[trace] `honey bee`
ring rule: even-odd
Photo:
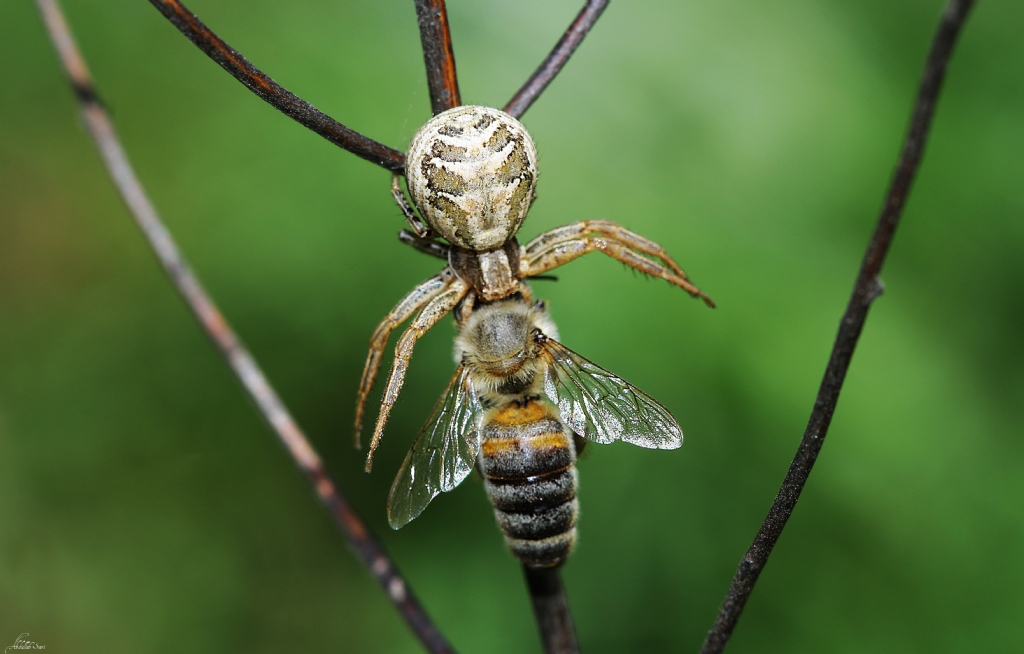
[[[532,567],[554,567],[564,562],[575,543],[578,511],[575,434],[598,444],[620,440],[647,448],[674,449],[681,446],[683,437],[679,424],[666,408],[632,385],[558,343],[558,332],[543,302],[531,303],[519,295],[480,307],[463,320],[454,350],[458,367],[404,461],[389,493],[388,520],[396,530],[417,517],[437,494],[453,490],[476,467],[481,474],[497,520],[510,550],[523,564]]]
[[[398,341],[367,458],[366,471],[370,470],[373,454],[379,444],[391,410],[400,392],[416,341],[449,312],[469,316],[478,303],[491,303],[517,295],[528,298],[530,293],[523,280],[542,275],[587,253],[601,252],[645,274],[666,280],[713,307],[713,302],[691,282],[676,262],[656,243],[607,220],[585,220],[548,231],[521,247],[515,238],[535,196],[537,177],[537,152],[531,136],[519,121],[499,109],[468,105],[442,112],[426,123],[414,137],[405,158],[405,172],[411,205],[402,191],[397,173],[392,180],[392,192],[410,227],[401,234],[402,241],[448,262],[440,273],[415,288],[382,321],[374,332],[359,388],[355,416],[355,438],[358,446],[365,405],[379,370],[390,332],[407,319],[412,321]],[[608,416],[623,421],[626,417]]]

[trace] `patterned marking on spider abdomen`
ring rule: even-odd
[[[520,122],[497,109],[478,106],[460,106],[435,116],[415,135],[406,156],[406,173],[410,195],[425,221],[439,234],[456,246],[480,252],[496,249],[513,237],[524,221],[532,200],[537,177],[537,154],[532,139]]]
[[[488,495],[493,505],[496,519],[513,554],[528,566],[548,567],[560,564],[567,558],[575,541],[578,504],[576,499],[577,477],[575,466],[575,448],[572,437],[559,420],[555,408],[546,402],[530,400],[522,404],[513,402],[490,414],[483,425],[480,451],[478,461]]]

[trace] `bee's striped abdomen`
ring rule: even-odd
[[[572,436],[559,420],[554,406],[531,399],[522,404],[513,401],[490,415],[483,426],[479,462],[480,469],[499,524],[514,555],[527,565],[535,567],[550,567],[562,563],[570,552],[575,540],[578,506],[576,498],[577,478],[575,467],[576,454]]]

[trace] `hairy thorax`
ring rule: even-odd
[[[483,306],[475,310],[462,327],[456,341],[454,354],[457,362],[470,367],[473,390],[490,406],[502,406],[516,400],[539,395],[544,381],[545,364],[539,357],[536,332],[551,338],[558,338],[557,329],[544,308],[539,305],[529,305],[520,301],[504,301]]]

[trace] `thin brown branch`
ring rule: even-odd
[[[218,350],[225,359],[262,416],[291,456],[362,562],[383,588],[387,595],[428,651],[437,654],[450,654],[454,651],[426,613],[383,547],[374,537],[326,471],[322,461],[256,363],[205,290],[178,249],[171,235],[160,219],[133,170],[104,108],[99,102],[87,67],[76,45],[56,0],[35,0],[80,104],[86,126],[95,141],[114,184],[165,272]]]
[[[879,274],[890,246],[909,191],[921,159],[944,76],[958,36],[975,0],[951,0],[943,14],[926,63],[905,142],[874,233],[866,251],[848,306],[843,316],[827,367],[804,435],[774,503],[753,542],[740,563],[716,620],[701,649],[702,654],[720,653],[724,650],[750,594],[797,502],[825,439],[849,365],[871,304],[883,289]]]
[[[250,90],[272,106],[334,144],[386,169],[398,172],[404,171],[404,154],[365,136],[336,121],[278,84],[216,35],[182,4],[176,0],[149,0],[155,7],[196,46]]]
[[[524,565],[523,570],[527,583],[536,620],[545,654],[580,654],[575,628],[566,597],[560,573],[560,568],[531,568]]]
[[[445,2],[444,0],[415,0],[425,64],[433,114],[436,115],[444,111],[461,105],[455,62]]]
[[[528,80],[509,102],[504,109],[505,112],[519,119],[547,87],[564,66],[608,5],[609,0],[588,0],[552,51]]]

